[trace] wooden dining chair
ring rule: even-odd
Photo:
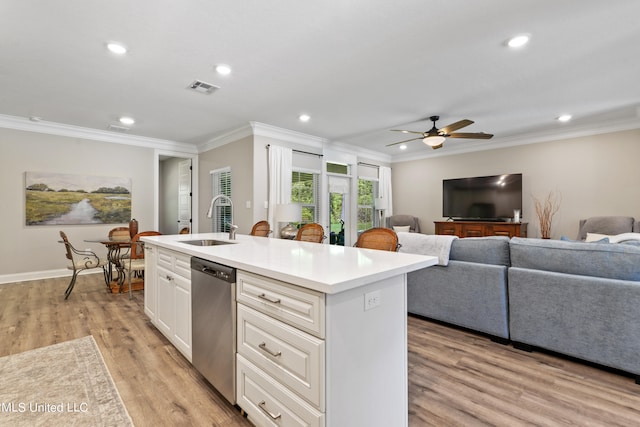
[[[108,262],[99,258],[94,251],[86,250],[77,250],[69,241],[66,235],[63,231],[59,231],[60,235],[65,248],[66,254],[65,254],[68,261],[67,268],[73,271],[71,280],[65,292],[65,301],[69,297],[75,285],[78,274],[82,271],[91,269],[102,268],[105,281],[108,286],[108,275],[107,268]]]
[[[109,231],[109,239],[112,240],[117,240],[128,241],[131,239],[129,227],[115,227]]]
[[[140,241],[140,237],[145,236],[150,236],[161,235],[162,233],[155,231],[146,231],[135,234],[131,240],[130,258],[129,256],[128,262],[124,262],[125,271],[127,272],[128,282],[129,299],[132,299],[132,277],[135,272],[144,272],[145,268],[144,251],[144,245],[142,241]],[[121,282],[120,292],[122,292],[122,286],[124,281]]]
[[[389,251],[397,251],[400,246],[398,242],[398,237],[395,231],[387,228],[371,228],[361,233],[355,245],[358,248],[365,248]]]
[[[188,227],[182,227],[184,228],[180,229],[179,234],[190,234],[190,228]]]
[[[258,222],[254,224],[251,230],[250,235],[254,236],[267,237],[271,232],[270,225],[268,221],[263,220]]]
[[[319,224],[315,223],[309,223],[301,226],[298,230],[295,240],[302,241],[321,243],[326,238],[323,227]]]

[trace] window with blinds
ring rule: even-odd
[[[217,200],[214,206],[212,217],[213,232],[228,232],[232,221],[231,214],[231,205],[228,200],[222,198]],[[230,168],[216,170],[211,172],[212,178],[212,197],[223,194],[231,199],[231,189],[232,185],[231,172]]]
[[[319,174],[299,171],[293,171],[292,176],[292,188],[291,203],[301,203],[302,215],[302,219],[301,223],[307,223],[318,222]]]

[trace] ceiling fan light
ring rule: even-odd
[[[445,137],[437,135],[435,136],[429,136],[423,139],[423,143],[435,149],[436,148],[440,148],[444,142],[445,141]]]

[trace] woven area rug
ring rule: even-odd
[[[134,426],[117,390],[93,336],[82,338],[0,358],[0,426]]]

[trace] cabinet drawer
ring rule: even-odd
[[[246,411],[250,420],[258,426],[299,426],[324,427],[324,414],[316,410],[279,384],[242,356],[238,354],[236,372],[237,392],[236,397],[238,405]]]
[[[185,278],[190,280],[191,277],[190,256],[181,254],[170,250],[160,249],[158,253],[157,261],[159,266],[161,266]]]
[[[324,406],[324,350],[325,342],[239,303],[237,309],[237,344],[238,352],[281,383],[285,385],[309,402],[322,410]]]
[[[324,294],[254,274],[239,271],[237,275],[237,301],[243,303],[284,322],[308,332],[320,338],[325,338],[325,320]]]
[[[163,249],[159,249],[158,252],[157,261],[158,265],[163,267],[167,269],[168,270],[172,270],[173,268],[173,252],[168,250]]]
[[[191,279],[191,264],[190,266],[191,257],[181,254],[174,254],[174,266],[173,271],[178,274],[187,279]]]

